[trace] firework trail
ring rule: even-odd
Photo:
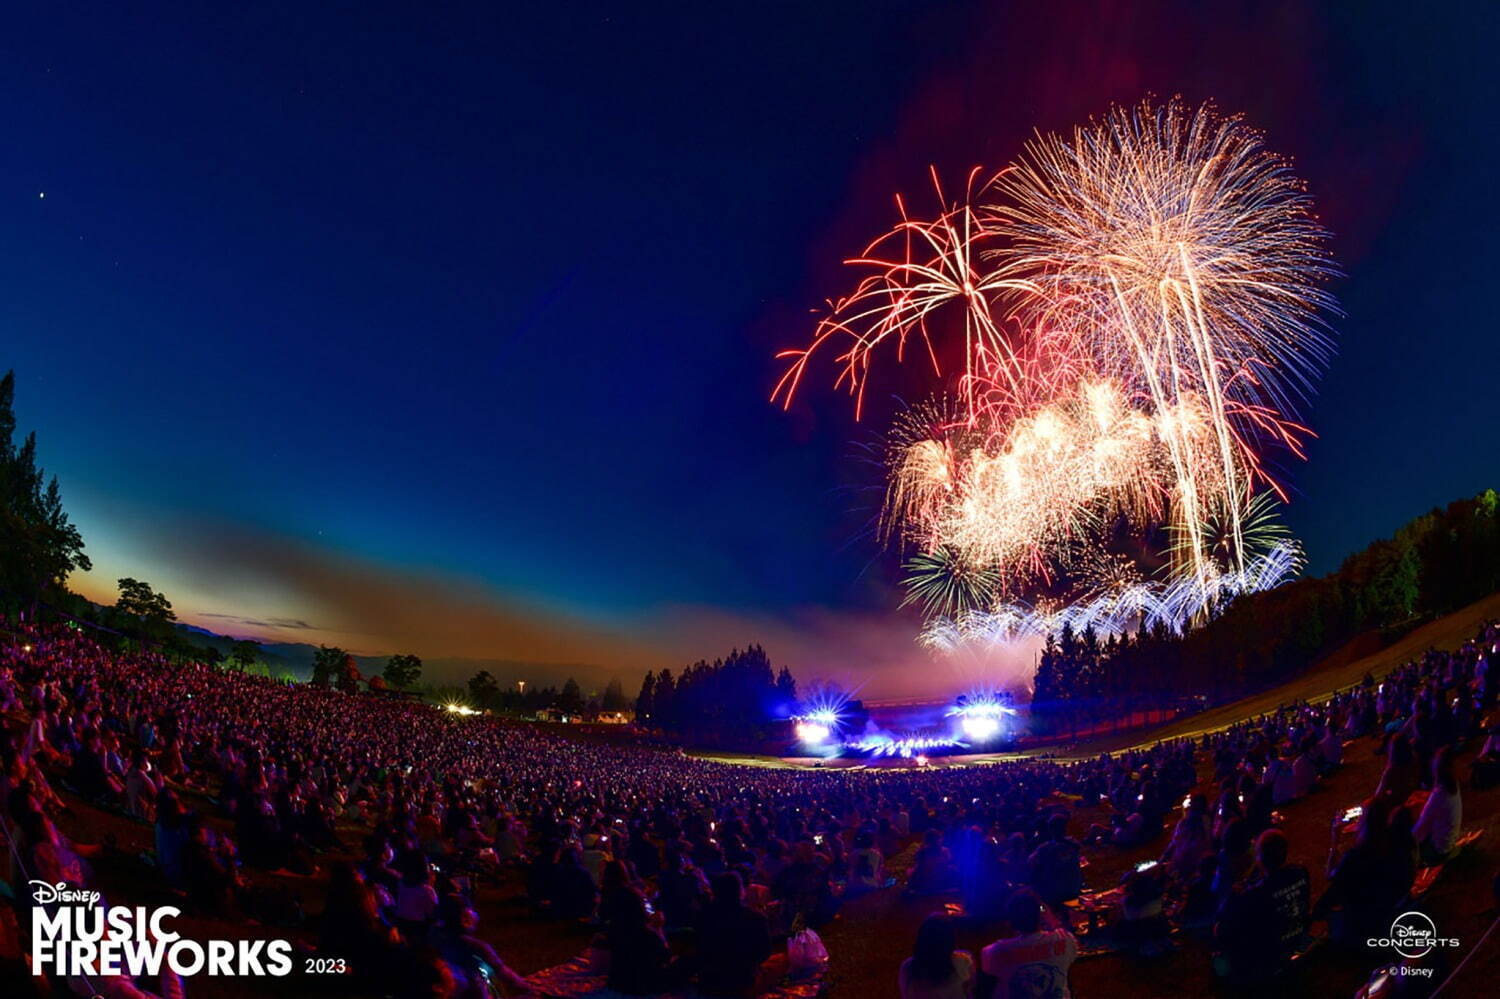
[[[978,168],[969,175],[963,201],[947,202],[936,171],[931,171],[934,189],[943,210],[931,221],[911,217],[901,196],[896,199],[901,222],[847,263],[867,272],[850,296],[835,303],[831,313],[818,324],[811,343],[805,348],[783,351],[777,357],[791,362],[771,395],[788,406],[812,358],[831,343],[844,344],[836,387],[844,387],[856,397],[856,413],[862,412],[864,393],[876,350],[894,340],[898,364],[904,357],[909,340],[919,340],[936,374],[942,371],[932,339],[931,322],[949,309],[961,312],[966,367],[961,378],[960,392],[972,406],[978,384],[1000,381],[1020,392],[1022,379],[1013,346],[993,308],[1001,292],[1034,290],[1027,281],[1011,279],[984,267],[981,256],[994,235],[973,206]]]

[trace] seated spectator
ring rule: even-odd
[[[621,909],[632,903],[624,896],[644,897],[639,885],[631,875],[628,867],[623,860],[614,859],[607,862],[603,869],[598,915],[599,922],[607,928],[612,925]]]
[[[1002,847],[993,836],[985,834],[977,825],[966,830],[961,842],[958,867],[961,896],[965,914],[971,918],[989,921],[1000,918],[1004,900],[1011,890],[1002,857]]]
[[[401,877],[395,894],[393,913],[396,924],[407,941],[416,941],[424,939],[437,914],[439,899],[433,884],[433,876],[430,864],[425,854],[418,850],[407,850],[400,859]]]
[[[1486,738],[1472,764],[1471,775],[1472,784],[1475,790],[1486,790],[1500,784],[1500,720],[1489,725]]]
[[[1318,765],[1315,759],[1315,743],[1312,735],[1308,735],[1304,739],[1300,748],[1292,763],[1292,774],[1294,782],[1294,798],[1304,797],[1315,788],[1318,778]]]
[[[1182,880],[1188,880],[1193,876],[1204,858],[1213,855],[1213,844],[1208,812],[1208,797],[1202,793],[1194,793],[1189,799],[1188,806],[1174,829],[1172,838],[1162,859],[1173,875]]]
[[[972,955],[957,948],[956,934],[952,920],[939,914],[926,917],[918,932],[912,955],[902,963],[899,974],[900,999],[968,999],[974,993],[975,965]]]
[[[671,964],[671,953],[660,931],[649,925],[648,917],[643,900],[637,898],[622,905],[615,922],[606,935],[609,952],[608,987],[627,996],[651,996],[668,990],[674,984],[675,978]]]
[[[1254,859],[1252,848],[1254,840],[1247,822],[1243,819],[1234,819],[1227,826],[1217,858],[1213,884],[1214,893],[1221,903],[1228,898],[1233,891],[1253,869]]]
[[[1391,922],[1412,887],[1409,874],[1401,865],[1392,863],[1387,836],[1390,808],[1378,797],[1365,804],[1355,845],[1331,863],[1329,884],[1313,908],[1313,919],[1328,919],[1334,940],[1362,954],[1367,939],[1388,932]]]
[[[1433,757],[1433,789],[1424,805],[1412,831],[1417,843],[1423,863],[1429,865],[1439,864],[1450,858],[1456,849],[1462,820],[1462,804],[1459,786],[1455,773],[1451,748],[1444,746]]]
[[[1215,812],[1212,837],[1217,844],[1222,842],[1232,821],[1244,819],[1243,796],[1238,792],[1236,780],[1232,777],[1223,781]]]
[[[592,831],[585,836],[583,842],[583,849],[580,855],[581,864],[588,873],[593,884],[597,886],[601,882],[604,864],[612,858],[609,845],[609,838],[601,824],[596,823]]]
[[[562,849],[554,875],[555,879],[553,896],[554,914],[561,919],[580,920],[592,919],[596,912],[598,896],[594,881],[583,863],[581,850],[574,845]]]
[[[1203,859],[1187,887],[1179,919],[1180,924],[1186,929],[1200,929],[1211,925],[1217,913],[1220,901],[1213,891],[1214,879],[1218,864],[1217,857],[1210,855]]]
[[[232,846],[215,835],[204,823],[198,813],[190,813],[183,819],[188,836],[182,852],[182,866],[184,881],[191,899],[197,908],[215,915],[227,916],[235,909],[237,882]]]
[[[1114,927],[1115,941],[1124,949],[1142,956],[1156,956],[1170,948],[1171,925],[1165,911],[1166,872],[1158,863],[1129,872],[1125,880],[1120,922]]]
[[[156,816],[154,835],[156,860],[171,885],[180,887],[183,882],[182,854],[189,838],[189,831],[184,820],[184,814],[175,792],[163,784],[157,795]]]
[[[935,829],[929,829],[923,835],[923,841],[916,854],[908,880],[907,893],[915,895],[937,894],[951,889],[956,883],[955,874],[950,851],[943,845],[941,834]]]
[[[1330,719],[1325,728],[1322,738],[1318,744],[1319,770],[1321,774],[1326,775],[1337,769],[1342,765],[1343,741],[1334,720]]]
[[[783,917],[789,925],[799,917],[810,927],[817,928],[833,917],[836,907],[827,870],[812,840],[801,840],[795,845],[792,861],[781,871],[772,887],[772,895],[783,904]]]
[[[732,871],[718,874],[713,878],[711,899],[697,922],[696,935],[698,989],[701,995],[715,999],[751,999],[754,993],[758,969],[771,954],[771,938],[766,917],[745,906],[743,899],[744,887],[740,875]]]
[[[1047,906],[1056,907],[1077,898],[1082,888],[1081,860],[1082,850],[1080,843],[1067,836],[1067,818],[1065,814],[1054,814],[1047,820],[1047,839],[1035,849],[1029,859],[1030,884]]]
[[[883,858],[879,850],[875,848],[873,833],[863,832],[856,837],[854,849],[849,858],[850,870],[848,890],[852,895],[873,890],[882,886],[884,882]]]
[[[74,752],[71,765],[68,772],[68,781],[79,794],[88,799],[98,801],[111,801],[114,797],[114,787],[105,766],[104,752],[101,736],[91,728],[85,731],[82,746]]]
[[[996,981],[994,995],[1005,997],[1045,997],[1049,999],[1070,999],[1068,975],[1078,951],[1076,938],[1061,925],[1035,892],[1023,888],[1013,894],[1006,905],[1007,921],[1015,935],[996,940],[981,951],[980,968]]]
[[[131,756],[131,765],[126,774],[125,781],[125,810],[132,816],[149,822],[154,820],[155,812],[154,803],[159,791],[159,787],[153,774],[145,749],[137,748]]]
[[[1006,840],[1000,853],[1000,875],[1006,898],[1011,890],[1029,883],[1030,873],[1030,861],[1024,833],[1014,832]]]
[[[441,902],[439,928],[433,933],[433,944],[447,965],[454,981],[453,999],[488,999],[492,996],[491,983],[499,981],[509,990],[506,994],[531,995],[536,993],[523,978],[507,966],[490,945],[475,935],[479,922],[478,914],[461,894],[448,894]]]
[[[1387,753],[1387,763],[1374,796],[1383,799],[1389,808],[1397,807],[1404,803],[1418,784],[1414,754],[1410,740],[1404,733],[1398,733],[1390,741]]]
[[[1245,813],[1245,821],[1249,835],[1253,839],[1261,832],[1271,827],[1274,821],[1274,787],[1263,783],[1254,787],[1248,796]]]
[[[1223,960],[1216,965],[1222,976],[1238,982],[1264,982],[1280,974],[1306,935],[1310,905],[1310,880],[1305,867],[1287,864],[1288,840],[1279,830],[1267,830],[1255,841],[1256,876],[1232,893],[1221,909],[1215,929],[1215,939]]]
[[[1392,811],[1387,824],[1387,854],[1392,873],[1392,882],[1400,884],[1414,884],[1421,862],[1421,855],[1413,830],[1415,820],[1409,807],[1403,806]]]
[[[669,930],[690,926],[694,924],[707,895],[706,879],[689,861],[686,851],[674,845],[667,848],[665,868],[658,877],[657,907],[663,916]]]
[[[399,940],[394,930],[383,923],[375,894],[351,863],[333,865],[324,912],[319,922],[319,951],[324,954],[347,959],[357,981],[372,987],[389,980]]]
[[[1282,758],[1275,746],[1269,748],[1269,759],[1262,778],[1263,785],[1271,789],[1272,804],[1276,806],[1285,804],[1297,798],[1297,783],[1292,763]]]

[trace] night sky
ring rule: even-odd
[[[161,586],[186,620],[230,633],[337,643],[358,651],[591,663],[639,671],[758,640],[800,672],[854,675],[877,693],[916,690],[915,619],[896,612],[895,569],[863,532],[873,477],[854,447],[875,433],[828,384],[809,385],[788,414],[768,403],[777,349],[804,341],[812,309],[850,284],[839,262],[891,222],[893,193],[924,194],[929,163],[951,176],[1010,160],[1033,128],[1066,129],[1117,102],[1177,94],[1245,115],[1309,182],[1341,265],[1339,352],[1306,419],[1318,434],[1306,464],[1287,470],[1291,522],[1318,573],[1425,509],[1497,483],[1496,346],[1488,299],[1497,228],[1494,15],[1399,3],[1324,4],[864,3],[721,5],[388,5],[256,4],[237,11],[40,6],[10,13],[0,50],[0,367],[17,369],[20,425],[35,429],[97,565],[76,587],[111,600],[115,576],[135,574]]]

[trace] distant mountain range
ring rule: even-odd
[[[462,686],[479,670],[488,670],[503,689],[521,680],[534,689],[549,686],[561,688],[569,677],[576,680],[586,695],[602,692],[611,679],[619,677],[628,696],[634,696],[639,679],[621,671],[585,663],[551,663],[502,659],[439,658],[424,660],[422,682],[436,686]],[[304,643],[260,643],[260,659],[273,669],[285,669],[302,681],[310,679],[316,645]],[[216,649],[227,656],[237,639],[195,626],[180,623],[176,626],[192,644]],[[380,674],[389,656],[356,656],[356,664],[366,677]]]

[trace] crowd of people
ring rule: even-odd
[[[853,897],[892,886],[891,858],[915,846],[901,892],[946,903],[965,921],[1008,928],[975,958],[957,949],[952,914],[924,923],[897,984],[903,997],[1066,996],[1070,963],[1102,937],[1079,924],[1107,903],[1084,881],[1085,850],[1161,848],[1159,859],[1138,865],[1107,898],[1108,946],[1150,956],[1182,933],[1202,933],[1226,979],[1249,982],[1277,975],[1305,944],[1312,922],[1327,919],[1334,942],[1355,947],[1405,905],[1422,866],[1440,862],[1458,847],[1463,815],[1454,750],[1477,738],[1497,692],[1488,664],[1500,634],[1492,624],[1455,653],[1435,653],[1317,704],[1296,704],[1209,736],[1067,763],[1028,759],[981,767],[798,771],[743,767],[698,760],[671,749],[565,738],[544,728],[452,714],[421,704],[279,682],[214,667],[110,650],[66,626],[24,626],[0,639],[0,786],[11,886],[29,879],[96,885],[94,845],[71,842],[56,826],[68,793],[153,827],[152,864],[191,910],[209,917],[270,919],[253,872],[276,871],[328,879],[325,906],[303,918],[310,948],[348,960],[355,994],[470,996],[536,991],[485,939],[477,889],[510,878],[537,919],[589,928],[591,966],[617,995],[757,996],[790,971],[780,942],[817,933]],[[1293,863],[1278,812],[1343,765],[1347,742],[1374,737],[1387,761],[1378,788],[1335,828],[1327,891],[1314,900],[1307,870]],[[120,977],[88,987],[115,996],[182,995],[182,982]],[[1474,778],[1500,776],[1500,737],[1490,730]]]
[[[1319,704],[1294,704],[1185,744],[1157,746],[1158,770],[1130,761],[1102,793],[1110,801],[1111,822],[1092,824],[1084,840],[1130,847],[1166,839],[1160,856],[1136,865],[1114,890],[1085,893],[1077,869],[1080,844],[1068,839],[1062,813],[1027,856],[1028,843],[1014,834],[1008,844],[990,837],[1005,892],[980,891],[981,898],[1008,898],[1005,916],[1014,934],[982,950],[977,975],[991,975],[994,995],[1067,996],[1065,971],[1079,950],[1067,920],[1072,911],[1092,917],[1108,901],[1103,946],[1147,956],[1163,953],[1184,932],[1206,941],[1221,979],[1260,994],[1322,940],[1366,966],[1389,965],[1390,954],[1370,947],[1370,941],[1388,937],[1395,917],[1417,907],[1424,874],[1433,875],[1462,845],[1462,778],[1454,762],[1459,750],[1477,746],[1468,785],[1484,791],[1500,783],[1500,723],[1491,720],[1499,682],[1490,665],[1500,645],[1500,626],[1490,622],[1454,653],[1431,651],[1376,682],[1373,676]],[[1290,861],[1292,843],[1283,829],[1280,809],[1311,793],[1345,763],[1346,746],[1368,753],[1372,742],[1383,763],[1380,779],[1362,801],[1334,813],[1324,890],[1314,899],[1308,868]],[[975,995],[976,964],[969,953],[953,952],[950,920],[935,916],[924,925],[900,976],[903,999]],[[1024,955],[1020,968],[1002,959],[1018,951]],[[1165,817],[1179,815],[1166,836]],[[1194,749],[1201,767],[1193,777]],[[1102,789],[1086,782],[1090,797]],[[1017,990],[1018,973],[1029,977]]]

